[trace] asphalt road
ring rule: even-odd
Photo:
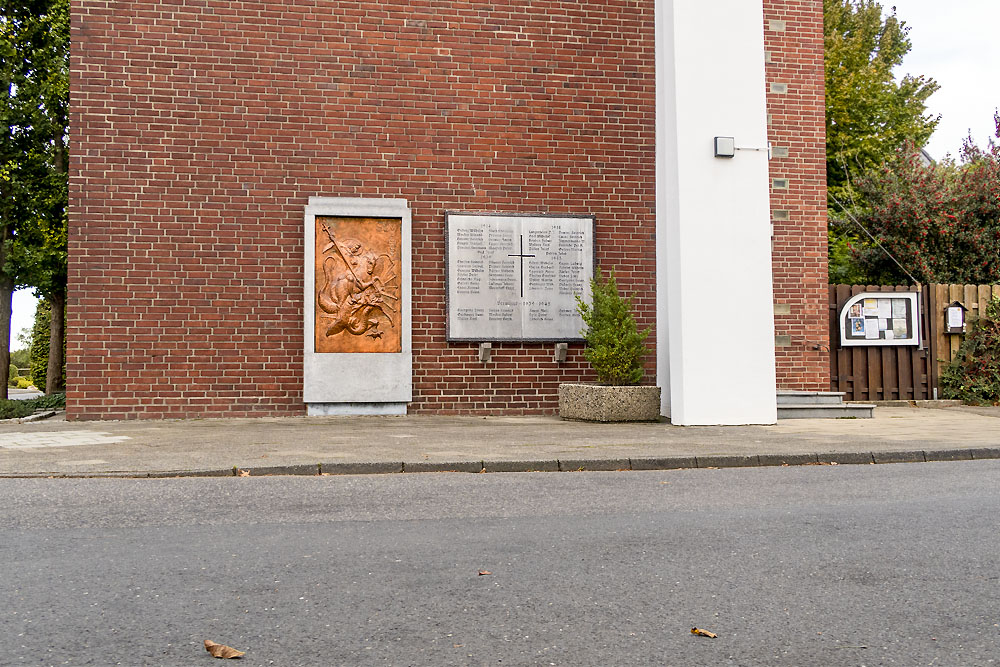
[[[213,665],[201,642],[207,638],[247,651],[243,665],[992,665],[1000,662],[1000,531],[1000,461],[892,465],[544,474],[453,474],[145,480],[0,480],[0,665]],[[690,635],[692,625],[716,632],[716,640]]]

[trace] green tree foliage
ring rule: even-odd
[[[588,304],[577,295],[577,307],[587,328],[581,332],[586,340],[584,355],[596,372],[600,382],[613,385],[624,385],[637,384],[643,377],[642,358],[647,351],[645,341],[651,330],[638,331],[633,315],[631,298],[620,296],[613,270],[606,279],[599,268],[596,275],[591,281],[592,305]]]
[[[50,330],[51,312],[51,307],[45,300],[40,300],[36,307],[33,326],[31,332],[31,340],[29,348],[29,377],[35,386],[40,388],[45,386],[48,364],[48,342]]]
[[[963,162],[926,165],[912,145],[900,150],[894,160],[857,184],[867,203],[867,208],[858,212],[858,219],[891,254],[921,283],[961,283],[992,284],[1000,282],[1000,151],[992,140],[987,149],[979,149],[968,139],[962,153]],[[883,284],[898,284],[909,281],[908,276],[881,250],[870,243],[853,246],[853,261],[871,281]]]
[[[879,167],[907,142],[923,147],[933,132],[940,119],[926,114],[926,100],[940,87],[934,80],[921,76],[906,75],[897,83],[892,72],[911,49],[907,25],[896,17],[895,8],[886,16],[881,4],[872,0],[824,0],[825,73],[828,189],[842,201],[849,201],[849,179]]]
[[[872,0],[824,0],[826,139],[827,176],[831,225],[829,244],[829,279],[836,283],[877,282],[852,263],[850,248],[864,245],[868,241],[849,221],[838,202],[855,212],[865,208],[864,196],[853,187],[854,182],[892,160],[897,150],[906,143],[922,147],[931,136],[941,117],[926,114],[926,101],[939,87],[935,81],[923,76],[907,75],[897,82],[893,73],[911,48],[908,25],[897,18],[894,6],[887,15],[882,5]]]
[[[27,347],[21,349],[15,350],[10,354],[11,365],[26,371],[29,366],[29,351]]]
[[[52,305],[46,300],[40,300],[36,308],[34,322],[31,332],[29,351],[29,377],[34,385],[40,389],[47,386],[47,377],[50,366],[49,360],[50,348],[50,329],[52,313]],[[62,371],[64,381],[65,368],[63,364]]]
[[[831,284],[869,284],[868,276],[864,271],[854,260],[853,249],[862,247],[860,241],[847,229],[843,229],[840,222],[832,222],[831,227],[828,231],[828,279]],[[847,220],[846,224],[854,224]]]
[[[994,298],[987,305],[984,316],[969,323],[969,330],[959,349],[957,356],[941,376],[941,386],[944,397],[958,399],[977,404],[1000,402],[1000,299]]]
[[[60,337],[66,278],[66,211],[68,162],[67,139],[68,117],[69,0],[0,0],[0,371],[5,371],[9,356],[9,316],[12,291],[18,285],[33,286],[58,306],[56,331]],[[61,338],[54,347],[57,362],[62,348]]]

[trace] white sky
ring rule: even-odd
[[[34,312],[37,301],[31,294],[31,290],[20,290],[15,292],[12,307],[12,321],[11,326],[10,349],[13,350],[23,347],[17,340],[17,333],[23,329],[30,329],[33,324],[33,320]]]
[[[926,148],[934,158],[940,158],[949,153],[956,155],[969,131],[980,146],[994,133],[993,115],[1000,103],[1000,40],[995,36],[1000,28],[1000,0],[882,0],[886,10],[895,5],[899,18],[908,24],[913,48],[904,61],[900,74],[910,73],[934,78],[941,86],[940,90],[928,100],[928,112],[942,115],[942,120]],[[16,338],[17,332],[32,325],[35,302],[28,289],[15,293],[11,337],[12,349],[19,347]]]
[[[895,5],[897,17],[909,26],[912,49],[905,59],[899,74],[925,75],[936,80],[941,89],[928,100],[928,112],[943,115],[937,130],[926,148],[935,159],[950,153],[956,157],[969,130],[978,145],[983,146],[994,133],[993,115],[1000,103],[1000,84],[997,77],[1000,70],[1000,40],[996,37],[1000,22],[1000,0],[882,0],[886,10]]]

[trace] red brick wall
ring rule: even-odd
[[[652,325],[655,313],[654,128],[654,0],[455,2],[442,0],[343,2],[73,1],[71,88],[74,141],[70,183],[70,247],[67,369],[70,419],[301,414],[303,208],[310,195],[407,198],[413,211],[413,299],[414,397],[411,412],[514,414],[554,412],[559,382],[593,379],[574,344],[566,364],[553,363],[551,344],[495,344],[490,364],[479,363],[476,344],[446,344],[444,297],[444,211],[594,214],[598,263],[616,268],[622,287],[635,294],[640,326]],[[791,304],[791,317],[777,317],[778,333],[792,335],[792,347],[778,348],[780,386],[826,388],[825,354],[810,347],[826,343],[823,148],[821,2],[817,0],[765,0],[766,18],[789,21],[785,33],[768,30],[768,82],[788,80],[789,93],[770,96],[773,141],[789,145],[789,157],[772,160],[773,176],[792,179],[789,191],[774,193],[774,207],[790,210],[790,222],[774,224],[776,302]],[[647,380],[654,377],[654,353],[647,358]]]
[[[825,168],[825,113],[823,59],[823,6],[821,0],[764,0],[765,47],[769,55],[766,71],[770,142],[778,149],[770,162],[772,215],[774,228],[773,245],[777,374],[779,388],[828,391],[830,387]],[[775,179],[787,179],[787,188],[775,188]]]
[[[71,176],[68,365],[68,414],[72,419],[301,414],[303,208],[309,195],[407,198],[413,211],[414,412],[509,414],[553,412],[558,382],[591,378],[575,345],[566,364],[554,364],[551,345],[496,344],[490,364],[478,363],[476,345],[444,342],[444,212],[448,210],[594,214],[599,264],[616,267],[622,286],[636,293],[640,325],[652,324],[655,312],[654,201],[654,51],[653,0],[457,2],[438,0],[358,2],[73,1],[71,97],[74,150]]]

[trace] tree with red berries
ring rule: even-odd
[[[912,143],[900,149],[893,160],[857,184],[866,204],[857,214],[858,220],[909,273],[922,283],[1000,284],[1000,147],[992,139],[985,149],[977,147],[970,138],[965,143],[959,163],[949,161],[928,165]],[[884,251],[873,243],[852,245],[853,260],[873,283],[898,284],[910,281],[909,277]],[[997,133],[1000,138],[1000,120],[997,116]]]

